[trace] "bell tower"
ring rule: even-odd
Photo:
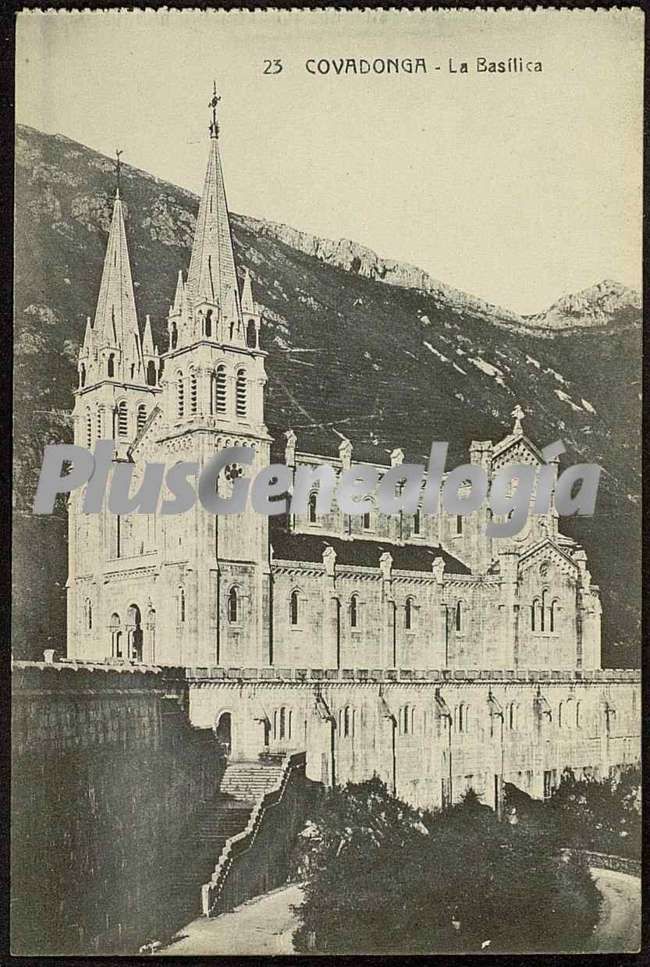
[[[264,421],[265,353],[260,347],[260,316],[253,301],[250,275],[246,274],[240,293],[220,154],[217,109],[220,100],[215,87],[209,103],[211,113],[207,165],[187,278],[179,271],[174,299],[168,318],[169,347],[163,358],[161,442],[168,464],[180,459],[205,465],[221,449],[234,446],[248,447],[254,452],[251,466],[229,468],[219,481],[219,492],[225,495],[233,479],[241,475],[250,478],[269,463],[270,438]],[[238,515],[210,516],[197,501],[195,508],[181,516],[186,528],[191,516],[194,538],[188,566],[196,607],[195,627],[183,648],[184,661],[214,664],[265,663],[264,636],[269,634],[263,603],[268,575],[268,519],[249,509]],[[169,518],[165,528],[172,529],[174,518]],[[187,612],[193,608],[188,597]]]
[[[117,181],[107,245],[94,320],[87,318],[84,337],[78,359],[79,380],[73,410],[74,444],[92,450],[99,439],[115,441],[114,460],[129,460],[129,449],[142,431],[160,396],[160,357],[153,341],[150,319],[146,319],[144,338],[140,336],[120,190],[120,160],[118,151],[116,166]],[[105,561],[119,559],[128,548],[121,520],[104,508],[100,514],[82,513],[83,491],[72,491],[68,501],[68,655],[104,658],[107,653],[106,634]]]

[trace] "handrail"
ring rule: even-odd
[[[267,809],[281,801],[284,796],[291,774],[306,762],[305,751],[287,754],[282,761],[282,773],[276,785],[269,790],[255,803],[248,822],[244,830],[231,836],[226,840],[213,873],[209,882],[201,885],[202,911],[205,916],[210,916],[222,893],[226,880],[235,858],[252,847],[259,831]]]

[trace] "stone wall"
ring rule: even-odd
[[[563,769],[570,766],[577,774],[607,775],[610,768],[640,761],[639,673],[610,671],[584,677],[581,673],[497,672],[387,672],[260,669],[209,669],[190,670],[190,718],[200,728],[212,727],[223,710],[231,713],[233,756],[250,759],[265,750],[273,753],[306,750],[308,778],[322,783],[360,781],[377,774],[403,798],[418,806],[437,808],[447,799],[458,800],[470,786],[490,805],[499,807],[503,783],[509,781],[539,799],[559,782]]]
[[[174,670],[113,668],[88,665],[17,662],[13,667],[12,856],[11,930],[13,954],[67,954],[132,951],[173,924],[174,908],[168,885],[182,860],[178,848],[198,806],[215,793],[223,768],[211,731],[192,728],[183,709],[184,683]]]

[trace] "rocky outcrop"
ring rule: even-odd
[[[576,327],[592,327],[605,326],[617,321],[624,323],[638,321],[641,308],[641,295],[634,290],[614,281],[606,280],[576,293],[564,296],[556,302],[546,312],[524,318],[527,323],[550,329],[561,330]]]
[[[481,315],[519,322],[518,314],[492,304],[447,285],[434,278],[423,270],[411,264],[381,257],[371,249],[349,239],[332,240],[317,237],[295,229],[285,224],[239,216],[240,220],[249,230],[281,242],[321,261],[366,278],[392,285],[422,291],[447,304],[458,309],[469,308]]]

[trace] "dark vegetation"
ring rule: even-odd
[[[301,924],[293,936],[297,950],[331,954],[377,953],[388,954],[464,952],[574,952],[587,950],[599,914],[600,896],[583,858],[561,854],[554,823],[503,822],[470,791],[460,803],[436,813],[421,812],[392,796],[378,778],[359,784],[350,784],[326,796],[305,831],[295,874],[305,881],[305,900],[296,910]]]

